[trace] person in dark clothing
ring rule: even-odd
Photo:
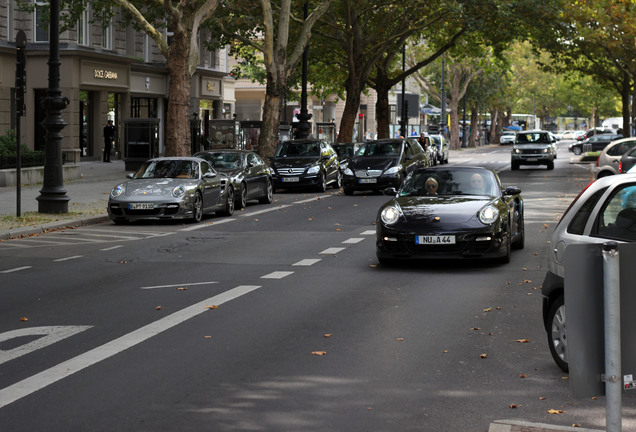
[[[104,138],[104,145],[103,162],[110,162],[110,154],[114,139],[115,135],[115,127],[113,124],[112,120],[108,120],[107,124],[104,128],[103,134]]]

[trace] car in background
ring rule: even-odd
[[[600,128],[595,128],[587,130],[584,134],[583,134],[577,137],[576,140],[581,141],[587,139],[594,135],[605,134],[609,134],[614,133],[612,130]]]
[[[593,135],[588,138],[587,139],[570,144],[569,151],[574,153],[576,155],[581,155],[585,151],[602,151],[609,143],[618,139],[623,138],[623,136],[619,134],[611,133],[605,133]]]
[[[500,138],[500,145],[509,145],[514,144],[515,139],[516,135],[516,132],[512,130],[503,130],[501,135]]]
[[[518,170],[521,165],[546,165],[548,170],[554,169],[554,161],[557,155],[556,143],[548,131],[538,130],[517,132],[511,153],[511,170]]]
[[[437,148],[437,162],[440,164],[447,164],[449,160],[449,143],[445,136],[440,134],[433,135],[429,135],[433,145]]]
[[[136,173],[128,175],[129,180],[115,186],[110,193],[108,204],[108,214],[111,220],[118,224],[136,220],[187,219],[191,219],[195,222],[200,222],[205,213],[216,212],[229,216],[234,212],[234,191],[230,178],[224,174],[216,172],[208,162],[203,159],[195,157],[161,157],[145,161]]]
[[[567,247],[578,244],[602,244],[608,241],[627,242],[636,242],[636,175],[628,174],[622,176],[608,176],[595,180],[583,189],[570,205],[561,218],[554,231],[550,242],[551,252],[548,257],[548,267],[542,287],[542,315],[551,354],[556,364],[564,371],[568,372],[567,332],[566,311],[564,301],[564,262]]]
[[[508,263],[511,257],[511,248],[523,249],[525,239],[524,216],[524,205],[520,189],[514,186],[504,187],[495,171],[479,167],[459,166],[419,168],[412,172],[399,190],[389,189],[384,193],[396,196],[379,208],[376,220],[376,255],[381,264],[388,264],[401,259],[493,258]]]
[[[330,184],[335,190],[341,187],[342,174],[340,168],[337,154],[333,147],[324,140],[316,139],[300,139],[280,142],[271,160],[272,176],[274,189],[312,188],[324,193]]]
[[[633,167],[636,166],[636,151],[634,147],[623,154],[620,159],[618,169],[618,173],[623,174],[629,172],[634,172]]]
[[[353,156],[358,148],[363,144],[360,143],[333,143],[332,146],[338,155],[339,162],[341,171],[345,171],[344,170]]]
[[[617,139],[606,146],[601,153],[598,158],[594,169],[595,177],[600,178],[605,176],[618,174],[621,161],[622,156],[636,146],[636,138],[633,137],[629,138]],[[636,154],[634,154],[634,160],[636,163]]]
[[[438,151],[437,147],[433,143],[431,136],[427,132],[423,132],[419,138],[409,137],[408,139],[412,142],[418,143],[424,151],[426,155],[428,166],[433,166],[437,165],[438,161]]]
[[[259,155],[252,151],[244,150],[222,149],[224,150],[212,150],[200,152],[193,155],[208,161],[217,172],[221,172],[230,177],[235,193],[235,206],[240,209],[245,208],[249,200],[257,200],[262,204],[270,204],[273,200],[273,188],[271,170],[269,166]]]
[[[358,150],[350,161],[343,173],[343,190],[346,195],[351,195],[356,191],[379,191],[390,187],[399,188],[408,174],[416,168],[429,165],[427,155],[416,139],[383,139],[364,143]]]
[[[585,131],[579,130],[572,130],[574,131],[569,131],[563,132],[561,136],[563,140],[575,140],[578,139],[576,138],[585,134]]]

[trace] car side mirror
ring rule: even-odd
[[[396,188],[392,187],[388,188],[383,190],[383,194],[389,196],[393,196],[397,195],[397,192]]]
[[[126,173],[126,178],[131,179],[135,178],[134,177],[134,173],[128,173],[127,175]]]
[[[203,178],[214,178],[216,177],[216,173],[214,172],[206,172],[203,176]]]
[[[521,193],[521,189],[516,186],[509,186],[504,189],[503,194],[507,196],[512,195],[520,194]]]

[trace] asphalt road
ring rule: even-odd
[[[272,206],[252,204],[230,218],[210,217],[197,225],[176,223],[115,225],[107,223],[0,243],[0,424],[12,431],[438,431],[486,431],[494,420],[509,419],[602,429],[605,424],[605,399],[578,400],[571,398],[567,379],[551,360],[540,318],[540,292],[551,231],[563,210],[590,178],[589,167],[570,164],[568,151],[562,149],[554,171],[526,166],[514,173],[509,170],[509,147],[491,147],[450,162],[498,168],[504,184],[521,186],[526,202],[526,246],[506,265],[477,262],[421,262],[388,268],[379,265],[375,257],[373,224],[377,208],[389,198],[379,195],[278,193]],[[624,426],[636,428],[635,399],[626,393]]]

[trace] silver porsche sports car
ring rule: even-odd
[[[128,175],[129,180],[114,187],[110,194],[108,206],[109,217],[116,223],[123,223],[134,220],[149,219],[191,219],[198,223],[206,213],[217,212],[228,216],[234,213],[234,190],[229,179],[225,174],[216,172],[208,162],[200,158],[192,157],[161,157],[146,161],[136,173]]]

